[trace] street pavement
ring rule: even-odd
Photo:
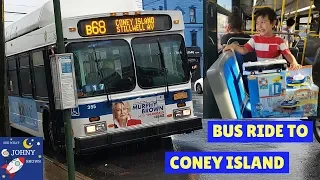
[[[64,180],[68,179],[68,171],[66,166],[46,157],[44,157],[44,180]],[[75,179],[78,180],[92,180],[92,179],[81,174],[77,172],[75,172]]]

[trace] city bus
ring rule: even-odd
[[[176,134],[189,133],[203,128],[201,118],[195,116],[192,99],[190,73],[184,39],[184,24],[182,15],[180,11],[145,11],[132,7],[129,1],[121,0],[106,5],[104,1],[100,1],[105,5],[75,3],[71,1],[61,3],[63,34],[67,53],[73,53],[78,104],[76,108],[71,109],[71,119],[74,151],[79,154],[117,145],[140,141],[150,138],[164,137]],[[6,28],[5,36],[6,40],[6,55],[8,70],[9,115],[11,127],[22,131],[34,136],[43,137],[52,150],[58,151],[65,145],[64,124],[62,111],[56,108],[55,102],[52,72],[50,57],[56,54],[56,33],[54,19],[53,2],[49,1],[39,8]]]

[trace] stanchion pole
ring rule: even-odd
[[[65,124],[65,135],[66,151],[68,167],[68,174],[69,180],[75,180],[75,173],[74,156],[72,142],[72,137],[71,130],[72,132],[71,117],[71,110],[69,109],[65,109],[67,110],[63,110],[63,117]],[[64,42],[62,25],[61,14],[60,0],[53,0],[54,7],[55,21],[56,30],[57,38],[57,50],[59,54],[65,53],[65,47]]]

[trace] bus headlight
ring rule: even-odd
[[[97,124],[86,125],[85,128],[85,132],[86,134],[90,134],[98,132],[101,132],[106,130],[106,126],[105,123],[95,123]]]
[[[191,109],[189,108],[185,108],[181,109],[177,109],[173,110],[173,114],[174,118],[179,118],[189,116],[191,115]]]

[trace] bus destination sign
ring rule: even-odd
[[[111,17],[97,18],[79,21],[78,26],[78,31],[80,36],[87,37],[94,36],[113,35],[120,34],[135,33],[146,32],[159,31],[170,30],[172,26],[172,22],[170,16],[166,15],[140,15],[136,16],[131,16]]]

